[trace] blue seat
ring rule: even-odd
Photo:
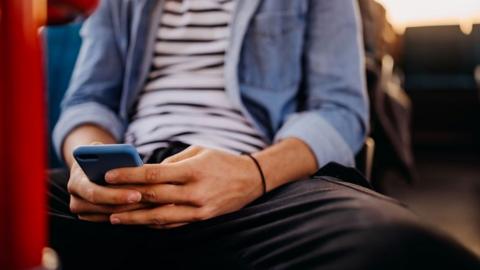
[[[46,72],[48,112],[48,128],[50,141],[53,128],[58,119],[60,112],[60,104],[66,90],[67,90],[74,67],[81,45],[81,40],[79,33],[82,24],[78,22],[60,26],[53,26],[45,27],[43,33],[45,53]],[[57,158],[51,146],[50,145],[49,154],[50,168],[57,168],[63,166],[62,162]]]

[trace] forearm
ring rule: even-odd
[[[295,138],[288,138],[264,150],[253,155],[258,161],[265,175],[267,187],[267,192],[287,183],[307,177],[315,173],[318,169],[317,161],[313,152],[303,141]]]
[[[81,145],[88,145],[97,142],[105,144],[111,144],[116,143],[115,139],[111,134],[100,127],[96,125],[87,124],[78,127],[73,130],[66,138],[63,145],[62,151],[65,161],[70,168],[74,160],[72,153],[75,148]]]

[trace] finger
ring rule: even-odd
[[[192,157],[196,155],[203,150],[201,149],[203,148],[196,146],[191,146],[189,147],[183,151],[167,158],[164,160],[163,160],[162,164],[167,164],[182,161]]]
[[[131,190],[115,188],[106,187],[98,185],[86,179],[76,180],[72,181],[69,189],[72,194],[77,196],[93,204],[120,205],[137,203],[141,201],[141,193],[135,190]]]
[[[78,217],[80,220],[92,222],[98,222],[96,223],[105,222],[109,222],[109,215],[105,215],[97,214],[95,215],[78,215]]]
[[[185,186],[181,185],[165,184],[158,184],[160,185],[146,186],[137,186],[131,187],[138,191],[142,193],[142,202],[148,203],[161,204],[176,204],[197,206],[201,206],[200,198],[196,198],[193,194],[190,187]]]
[[[70,201],[70,209],[72,213],[77,214],[86,215],[105,214],[109,214],[122,212],[136,210],[146,208],[150,206],[150,205],[139,203],[128,205],[103,205],[93,204],[80,198],[76,196],[72,195]]]
[[[76,196],[72,195],[70,197],[70,211],[75,214],[83,215],[102,214],[110,214],[110,210],[111,210],[108,206],[104,206],[92,204]]]
[[[106,175],[105,178],[108,183],[115,184],[144,184],[176,183],[185,183],[192,175],[190,166],[186,163],[174,163],[172,164],[146,164],[141,167],[129,168],[122,168],[109,171]]]
[[[187,206],[170,205],[166,206],[163,206],[152,209],[147,209],[121,213],[113,214],[110,217],[110,222],[113,224],[145,225],[166,225],[174,223],[189,223],[202,220],[201,208]]]

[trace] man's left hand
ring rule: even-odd
[[[146,225],[157,228],[169,228],[184,225],[192,222],[205,220],[239,210],[262,195],[262,183],[258,170],[250,158],[219,151],[193,146],[182,152],[167,159],[159,164],[150,164],[135,168],[125,168],[112,170],[106,174],[106,181],[111,184],[118,185],[126,185],[141,192],[143,202],[155,204],[154,208],[111,214],[110,219],[112,224]]]

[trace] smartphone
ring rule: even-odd
[[[95,183],[101,185],[106,185],[105,178],[105,173],[113,169],[128,167],[138,167],[144,165],[136,149],[132,145],[124,144],[112,144],[110,145],[98,145],[80,146],[74,150],[73,155],[78,164],[90,180]]]

